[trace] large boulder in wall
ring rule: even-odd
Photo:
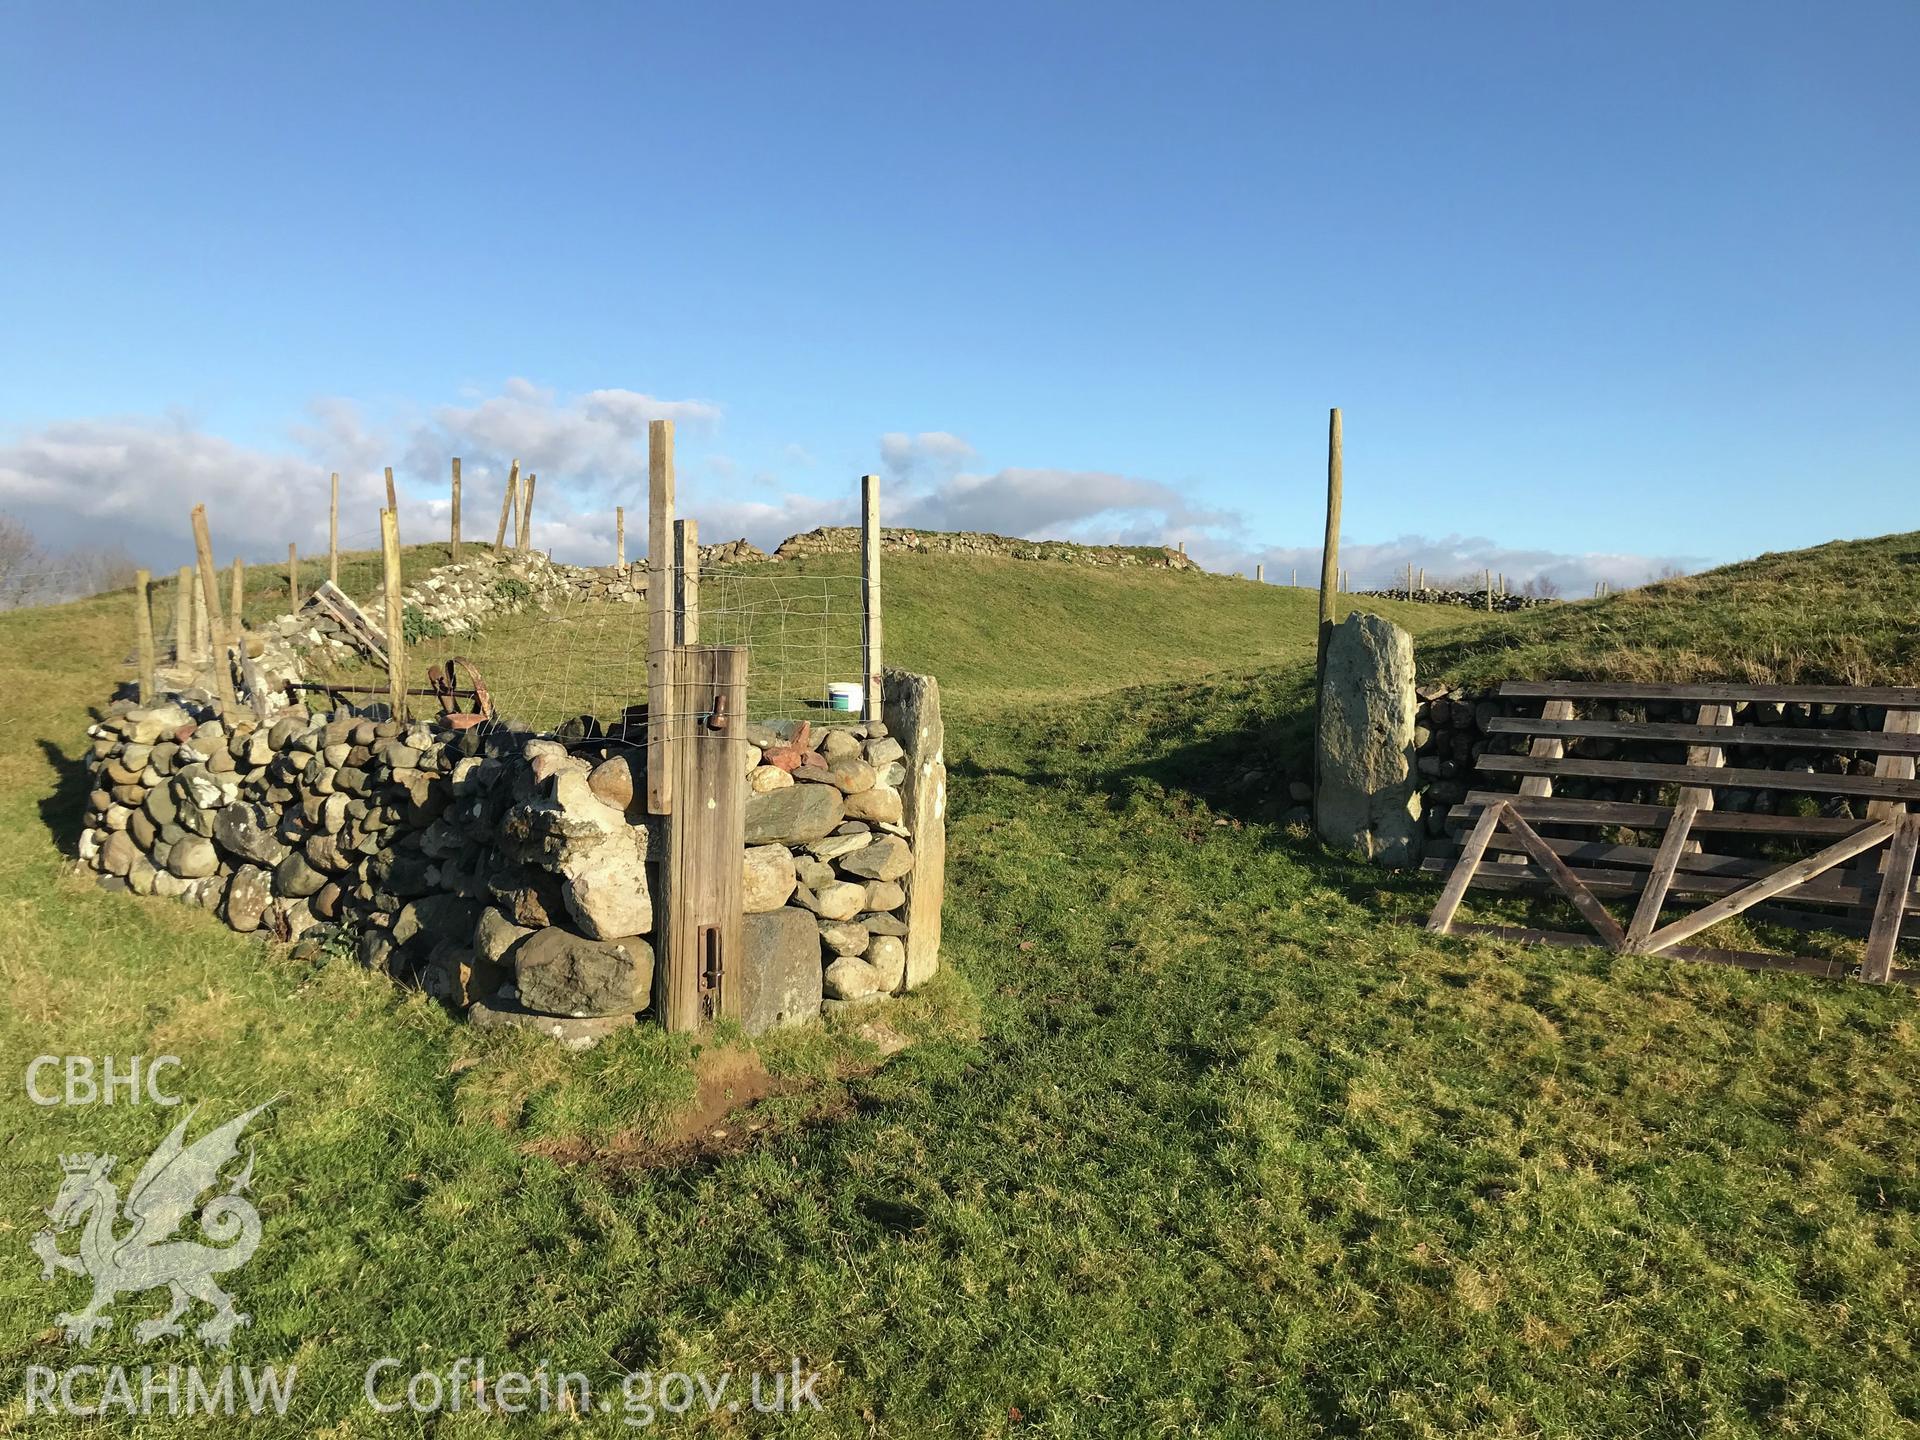
[[[1416,771],[1414,659],[1409,633],[1376,615],[1354,612],[1333,629],[1328,642],[1316,742],[1317,799],[1315,813],[1317,831],[1327,844],[1385,865],[1403,867],[1417,863],[1422,830]]]
[[[756,1035],[774,1029],[806,1023],[819,1017],[823,992],[820,934],[814,916],[806,910],[789,906],[742,916],[742,962],[740,970],[740,1021],[747,1034]]]

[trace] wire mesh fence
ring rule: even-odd
[[[833,686],[857,696],[864,660],[865,628],[860,574],[799,563],[718,569],[700,574],[693,625],[671,628],[702,645],[740,646],[748,650],[747,720],[810,720],[816,725],[859,720],[859,700],[851,699],[851,710],[834,708]],[[613,730],[632,709],[649,702],[650,613],[646,598],[595,598],[570,585],[544,607],[498,618],[457,639],[425,639],[411,648],[423,662],[455,648],[480,667],[499,715],[539,730]]]

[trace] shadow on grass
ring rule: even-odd
[[[91,782],[85,761],[68,756],[57,744],[43,738],[36,741],[56,777],[52,790],[40,799],[38,806],[42,819],[62,854],[70,856],[77,853]]]

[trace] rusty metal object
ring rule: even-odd
[[[428,677],[434,693],[440,702],[443,722],[455,730],[463,730],[487,723],[494,718],[490,696],[478,669],[472,662],[455,655],[450,657],[445,667],[436,665],[429,668]],[[473,703],[472,711],[461,711],[459,701],[470,698]],[[463,670],[469,687],[463,690],[456,686]]]
[[[442,723],[455,730],[468,729],[491,721],[495,717],[490,695],[476,666],[458,655],[450,657],[445,667],[434,665],[428,669],[429,688],[406,688],[405,695],[435,698],[440,705]],[[353,696],[387,696],[390,692],[387,686],[355,685],[288,681],[283,688],[288,697],[304,693],[322,693],[337,701]],[[461,701],[472,701],[473,709],[467,712],[460,709]],[[461,671],[465,672],[467,688],[457,686]]]

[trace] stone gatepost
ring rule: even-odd
[[[1384,865],[1406,867],[1418,863],[1422,833],[1415,761],[1415,692],[1413,647],[1408,633],[1379,616],[1355,612],[1333,629],[1329,638],[1316,735],[1316,829],[1325,843]]]

